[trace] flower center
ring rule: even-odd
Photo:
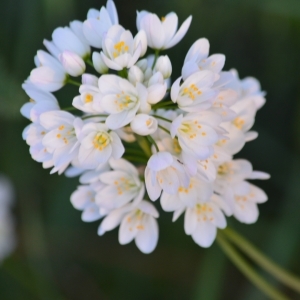
[[[120,111],[127,110],[128,110],[132,108],[136,105],[137,101],[137,99],[135,96],[126,94],[125,94],[123,90],[121,93],[116,95],[116,98],[118,98],[114,101],[115,103],[118,107]]]
[[[181,123],[181,125],[179,129],[180,131],[191,139],[193,139],[197,137],[197,135],[201,136],[203,137],[207,135],[205,131],[202,130],[202,126],[196,120],[194,121],[189,121]]]
[[[123,177],[122,176],[119,180],[115,180],[114,183],[114,184],[116,187],[119,195],[124,194],[122,193],[130,190],[136,187],[136,185],[132,179],[128,177],[127,178]]]
[[[188,194],[189,192],[193,187],[193,183],[190,183],[188,187],[186,188],[182,186],[179,187],[178,190],[179,193],[184,193]]]
[[[218,175],[223,176],[221,175],[226,175],[229,171],[230,169],[228,165],[229,164],[224,163],[226,164],[223,164],[219,166],[217,171]]]
[[[89,94],[86,94],[85,99],[84,97],[84,102],[87,103],[89,103],[93,101],[93,95]]]
[[[108,134],[103,132],[98,132],[100,133],[97,133],[93,140],[93,142],[94,148],[100,150],[98,151],[102,151],[110,142],[110,138]]]
[[[195,84],[191,84],[190,86],[183,89],[182,96],[183,96],[187,95],[190,99],[195,100],[195,97],[196,99],[197,95],[201,95],[202,93]]]
[[[68,144],[70,140],[70,139],[74,138],[75,134],[75,129],[72,127],[67,126],[67,127],[63,124],[58,127],[58,133],[56,134],[56,138],[58,139],[62,139],[65,144]]]
[[[150,118],[145,121],[147,122],[145,122],[147,127],[150,127],[152,124],[153,123],[151,119]]]
[[[129,51],[129,46],[123,41],[119,41],[121,42],[116,43],[114,46],[115,51],[113,53],[113,57],[115,58]]]
[[[199,202],[196,206],[197,221],[200,221],[202,219],[204,221],[213,221],[214,218],[213,218],[211,214],[213,211],[213,209],[209,206],[206,204],[199,204]]]
[[[245,123],[245,122],[242,118],[238,117],[234,119],[233,123],[238,129],[242,129],[242,128]]]

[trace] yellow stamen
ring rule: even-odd
[[[87,103],[89,103],[93,101],[93,96],[91,94],[87,94],[85,97],[85,98],[84,102]]]

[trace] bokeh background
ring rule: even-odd
[[[89,7],[99,8],[105,4],[105,0],[0,0],[0,172],[9,176],[15,186],[16,200],[14,210],[17,227],[18,243],[16,251],[0,265],[0,299],[8,300],[61,299],[75,300],[122,299],[201,299],[205,300],[266,299],[232,264],[215,244],[209,249],[201,249],[184,233],[182,216],[175,224],[171,223],[171,214],[163,213],[160,218],[160,238],[156,250],[150,255],[141,254],[133,243],[125,246],[118,245],[116,229],[100,237],[96,236],[99,222],[83,223],[80,218],[80,212],[75,210],[69,201],[70,195],[77,185],[79,180],[51,174],[30,158],[28,147],[21,137],[22,130],[29,122],[20,115],[19,108],[29,99],[21,89],[21,84],[34,66],[33,57],[38,49],[43,49],[42,39],[51,39],[51,32],[58,26],[66,26],[73,19],[84,20]],[[257,223],[249,226],[240,224],[231,218],[229,224],[243,234],[278,263],[296,273],[300,274],[300,86],[300,0],[217,0],[161,1],[116,0],[120,22],[124,27],[136,32],[135,22],[136,10],[146,9],[162,16],[171,11],[177,12],[181,24],[191,13],[194,17],[191,27],[183,41],[168,52],[173,64],[173,79],[178,77],[186,53],[192,43],[200,37],[209,38],[211,45],[211,53],[224,53],[226,57],[225,69],[237,68],[241,77],[254,76],[260,80],[262,87],[267,93],[267,104],[258,112],[254,129],[260,133],[258,139],[248,144],[238,156],[249,159],[257,170],[264,170],[272,175],[271,180],[256,183],[267,192],[270,201],[260,206],[260,217]],[[65,104],[70,104],[77,91],[74,87],[61,95]],[[295,294],[279,285],[292,299],[298,299]]]

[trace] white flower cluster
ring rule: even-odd
[[[174,212],[173,222],[184,212],[184,227],[186,234],[191,235],[194,241],[202,247],[210,247],[216,236],[217,228],[226,228],[226,216],[232,216],[244,223],[254,223],[258,217],[257,203],[267,201],[267,196],[262,190],[246,181],[248,179],[268,179],[269,174],[252,170],[252,166],[247,160],[233,159],[233,155],[240,151],[245,143],[256,138],[258,133],[251,130],[257,110],[266,102],[258,80],[253,78],[239,79],[236,71],[222,71],[226,57],[221,54],[209,55],[209,41],[204,38],[197,40],[188,51],[183,64],[181,76],[171,84],[172,63],[167,55],[160,55],[161,51],[174,46],[184,37],[191,23],[191,17],[187,18],[177,31],[178,17],[173,11],[160,19],[155,14],[145,11],[137,12],[137,32],[135,36],[118,24],[118,16],[113,0],[108,0],[106,6],[98,10],[90,9],[84,22],[74,21],[67,27],[54,29],[51,41],[44,40],[44,44],[50,54],[40,49],[35,58],[36,67],[22,86],[31,100],[21,108],[21,113],[33,122],[24,130],[23,137],[29,146],[32,159],[42,163],[44,168],[52,168],[51,173],[62,173],[66,170],[68,176],[80,175],[80,185],[70,198],[75,209],[82,210],[82,220],[88,222],[104,218],[98,230],[99,236],[119,225],[119,243],[126,244],[134,239],[137,246],[143,253],[150,253],[156,246],[158,238],[158,212],[151,202],[159,198],[163,211]],[[71,114],[69,109],[60,109],[57,99],[52,93],[60,89],[67,83],[79,84],[79,95],[74,97],[71,109],[78,110],[76,115]],[[142,162],[147,147],[153,155]],[[70,78],[82,75],[82,84]]]
[[[0,174],[0,262],[4,259],[14,250],[16,243],[15,230],[15,226],[13,218],[11,212],[11,208],[13,200],[13,189],[11,184],[9,180],[4,176]]]

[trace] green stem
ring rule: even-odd
[[[170,101],[165,101],[159,102],[151,107],[153,108],[151,109],[155,110],[161,108],[167,107],[171,105],[175,105],[175,103],[173,101],[169,100]]]
[[[151,148],[148,141],[146,137],[142,136],[136,135],[136,139],[140,147],[144,152],[147,157],[150,158],[152,154]]]
[[[119,71],[118,70],[118,75],[123,78],[127,78],[128,76],[128,72],[126,68],[123,69]]]
[[[67,83],[69,83],[73,85],[78,86],[80,87],[81,85],[81,83],[71,79],[72,78],[68,78],[67,81]]]
[[[87,64],[94,68],[93,62],[92,62],[90,58],[89,57],[86,61]]]
[[[152,70],[153,70],[157,61],[157,59],[159,55],[159,50],[155,50],[155,56],[152,66]]]
[[[171,135],[170,131],[164,127],[160,125],[158,125],[158,127],[170,135]]]
[[[159,149],[156,143],[153,138],[149,135],[148,134],[147,138],[151,144],[153,144],[155,147],[157,152],[159,152]]]
[[[278,280],[282,283],[294,290],[300,293],[300,278],[296,277],[295,275],[291,274],[272,261],[261,252],[247,240],[232,229],[228,227],[222,231],[232,243],[233,243],[241,250],[246,254],[262,268],[268,272]]]
[[[250,266],[244,259],[224,237],[220,232],[218,232],[217,241],[219,245],[223,251],[227,256],[244,275],[259,289],[266,295],[272,299],[277,300],[286,300],[290,299],[283,294],[271,285]]]
[[[126,147],[125,154],[127,153],[130,154],[137,155],[144,158],[148,158],[147,157],[144,152],[141,151],[136,149]]]
[[[62,108],[63,111],[73,111],[78,109],[74,107],[65,107],[67,108]]]
[[[123,158],[130,161],[131,162],[141,163],[146,164],[147,162],[147,158],[143,158],[135,156],[132,156],[124,154]]]
[[[167,122],[173,123],[171,122],[173,121],[166,118],[162,117],[158,115],[153,115],[153,117],[163,120]]]

